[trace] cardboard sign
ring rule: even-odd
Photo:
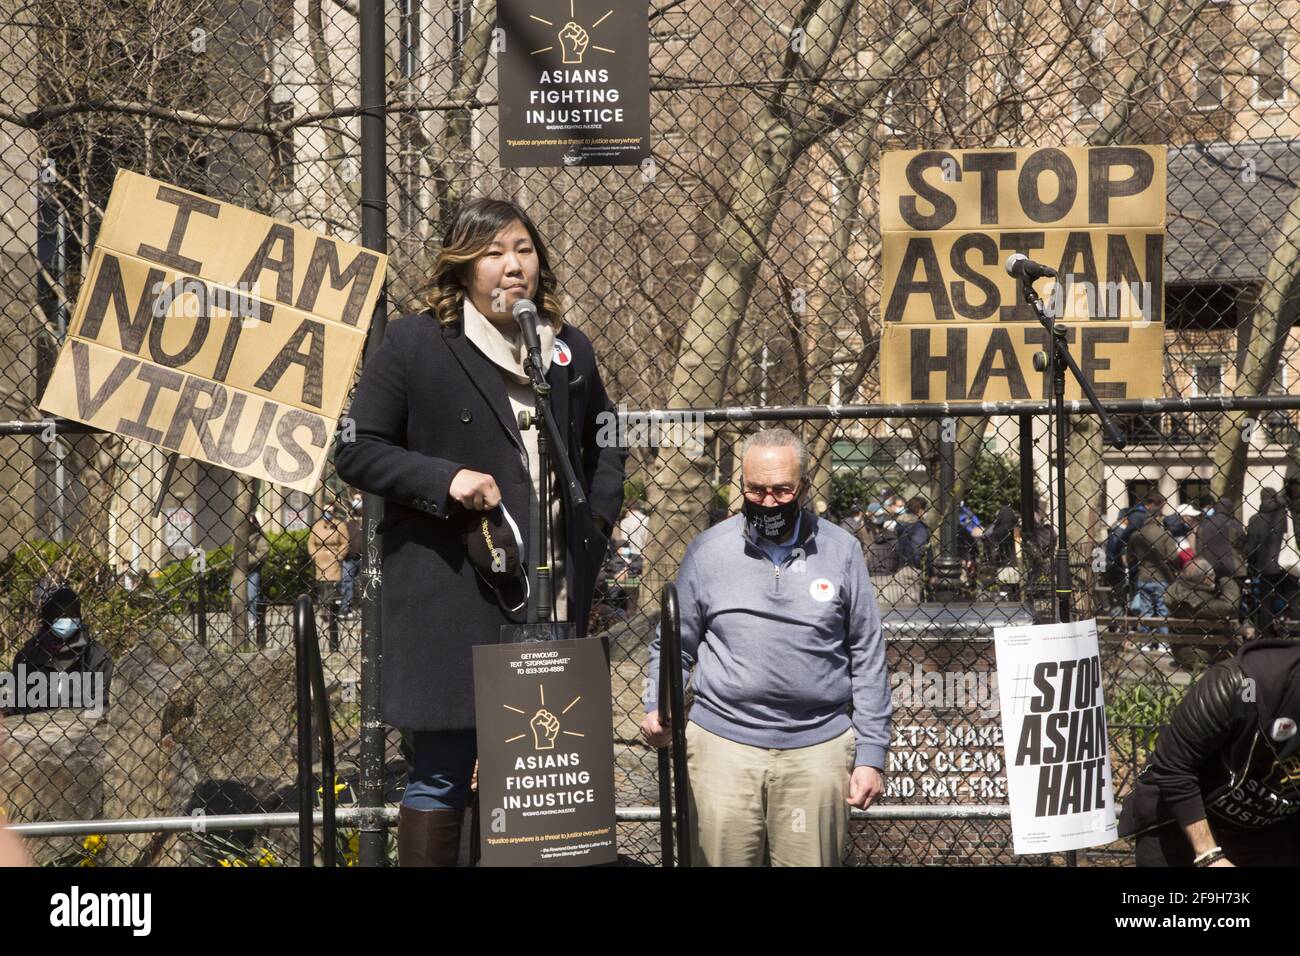
[[[950,401],[1021,401],[1051,394],[1048,373],[1033,371],[1032,354],[1045,348],[1046,331],[1040,324],[1012,323],[999,324],[947,323],[885,326],[881,343],[882,362],[880,370],[882,391],[892,402],[931,401],[936,394]],[[1066,326],[1066,341],[1078,365],[1101,400],[1141,397],[1161,391],[1163,379],[1164,325],[1109,322]],[[1066,400],[1082,400],[1082,391],[1072,375],[1066,375]]]
[[[1034,286],[1053,316],[1068,322],[1095,321],[1163,322],[1161,289],[1163,285],[1164,230],[1051,230],[1034,233],[940,232],[933,234],[892,233],[882,237],[882,256],[885,280],[882,296],[884,324],[964,322],[1021,322],[1042,326],[1019,294],[1019,281],[1006,272],[1004,264],[1009,255],[1018,252],[1058,270],[1058,279],[1040,279]]]
[[[608,667],[600,641],[585,639],[475,646],[474,658],[482,864],[490,866],[572,866],[614,862],[617,855],[613,755],[612,695]]]
[[[891,151],[882,156],[880,196],[882,239],[882,401],[893,403],[967,400],[1036,400],[1049,397],[1050,383],[1029,366],[1030,342],[1043,342],[1042,324],[1020,295],[1020,282],[1005,271],[1007,257],[1017,252],[1057,270],[1059,278],[1038,280],[1033,286],[1054,319],[1097,327],[1080,344],[1104,350],[1090,354],[1108,387],[1099,397],[1156,398],[1163,393],[1163,267],[1166,206],[1165,147],[1124,147]],[[923,372],[934,351],[926,342],[947,341],[950,326],[955,349],[966,339],[966,354],[975,365],[936,376]],[[1003,363],[1003,387],[985,386],[978,372],[982,359]],[[908,329],[929,329],[930,337],[913,335]],[[1125,339],[1117,324],[1130,326]],[[988,327],[987,333],[963,326]],[[1077,397],[1078,385],[1066,384]]]
[[[1097,634],[1094,620],[1061,624],[995,628],[995,639],[1014,849],[1017,854],[1062,852],[1100,845],[1118,838]]]
[[[509,168],[587,165],[640,165],[651,156],[649,109],[649,46],[648,5],[607,3],[603,0],[503,0],[497,4],[499,92],[499,148],[501,165]]]
[[[311,493],[316,487],[364,342],[386,269],[387,256],[124,170],[118,174],[63,348],[38,407],[46,411],[254,477]]]
[[[886,232],[986,231],[990,228],[1019,231],[1164,226],[1166,222],[1166,147],[1160,146],[1092,147],[886,151],[881,160],[881,231]]]

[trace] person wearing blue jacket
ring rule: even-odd
[[[774,427],[748,439],[742,459],[744,511],[700,534],[689,547],[677,577],[683,670],[693,682],[694,702],[686,729],[693,862],[710,866],[755,866],[768,856],[773,866],[838,866],[843,860],[850,807],[866,808],[882,793],[890,731],[891,707],[880,615],[860,544],[852,534],[801,506],[808,489],[806,449],[792,432]],[[642,732],[652,747],[666,746],[671,736],[657,704],[659,639],[651,647]]]

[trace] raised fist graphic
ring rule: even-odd
[[[562,62],[566,64],[581,64],[583,60],[583,55],[589,42],[589,34],[579,25],[573,21],[569,21],[561,30],[558,35],[562,50]]]
[[[561,726],[558,718],[543,707],[535,714],[530,723],[535,739],[534,745],[536,750],[543,750],[554,749],[555,741]]]

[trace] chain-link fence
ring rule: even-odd
[[[937,0],[933,2],[652,3],[649,14],[653,160],[636,167],[501,168],[497,153],[497,10],[492,2],[384,2],[388,311],[394,317],[426,308],[419,297],[450,214],[467,196],[508,195],[529,210],[552,252],[568,321],[591,336],[610,396],[627,410],[837,406],[839,414],[792,416],[811,450],[814,507],[838,521],[866,508],[862,535],[885,615],[896,712],[885,807],[934,809],[932,817],[855,823],[853,860],[878,863],[1012,863],[1008,823],[982,808],[1006,803],[990,627],[1005,620],[1051,620],[1049,438],[1042,416],[866,408],[880,397],[880,153],[886,149],[1169,144],[1164,377],[1169,406],[1131,406],[1118,419],[1131,445],[1120,453],[1103,447],[1094,418],[1072,418],[1066,503],[1077,615],[1096,615],[1103,632],[1115,788],[1121,801],[1170,708],[1206,663],[1256,634],[1288,634],[1300,612],[1300,557],[1286,519],[1300,504],[1295,337],[1300,4],[1284,3]],[[291,604],[298,592],[318,589],[344,805],[358,785],[362,694],[354,492],[330,473],[312,496],[252,481],[132,440],[46,421],[36,406],[70,321],[116,169],[127,168],[352,241],[362,241],[361,37],[358,0],[268,0],[261,2],[5,2],[0,37],[0,178],[4,191],[0,372],[7,423],[0,435],[0,667],[37,651],[42,601],[63,583],[75,589],[112,702],[101,718],[64,708],[8,716],[0,758],[0,802],[13,822],[295,811]],[[625,496],[647,506],[622,521],[593,616],[613,651],[619,806],[656,804],[655,755],[637,740],[641,690],[657,598],[696,532],[739,507],[739,449],[754,421],[721,413],[698,424],[692,448],[633,446]],[[35,845],[43,862],[255,865],[296,859],[292,830],[51,837]],[[654,823],[621,824],[621,851],[629,860],[657,861]],[[929,556],[916,570],[898,566],[896,540],[919,520],[929,531]],[[1172,559],[1129,565],[1130,536],[1146,523]],[[397,800],[406,767],[394,732],[382,762],[384,799]],[[1089,862],[1127,862],[1120,844],[1083,855]],[[1240,562],[1232,572],[1194,560],[1226,551]]]

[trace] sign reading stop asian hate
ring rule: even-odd
[[[1112,842],[1118,833],[1096,621],[994,628],[1014,849],[1017,854],[1046,853],[1081,849]]]
[[[1025,149],[928,150],[885,153],[882,158],[880,196],[883,271],[881,372],[882,400],[892,403],[975,400],[996,401],[1044,399],[1049,394],[1046,376],[1033,370],[1032,355],[1044,348],[1043,328],[1019,294],[1019,281],[1006,273],[1005,260],[1016,252],[1056,269],[1059,277],[1034,284],[1050,314],[1067,326],[1069,341],[1086,377],[1103,399],[1160,397],[1163,387],[1163,271],[1166,207],[1166,147],[1129,146]],[[1067,378],[1068,397],[1081,398],[1079,387]]]
[[[388,260],[384,255],[127,171],[119,171],[60,356],[39,405],[44,411],[245,474],[309,493],[316,487],[366,336]]]

